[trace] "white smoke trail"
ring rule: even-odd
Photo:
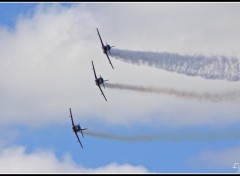
[[[116,140],[133,142],[142,141],[171,141],[190,140],[198,140],[196,141],[205,140],[217,140],[236,139],[240,139],[240,133],[231,131],[232,132],[197,132],[193,133],[195,132],[167,133],[158,134],[150,135],[152,134],[146,135],[141,134],[135,135],[130,135],[132,136],[126,135],[121,135],[106,133],[88,130],[84,132],[84,134],[95,137]]]
[[[122,61],[127,62],[134,64],[144,64],[169,71],[174,72],[180,73],[192,76],[200,76],[207,79],[216,79],[232,81],[240,81],[240,59],[235,57],[230,57],[228,58],[224,56],[219,56],[207,57],[200,55],[196,56],[182,55],[164,52],[150,52],[123,50],[113,48],[111,51],[111,56],[117,59]]]
[[[105,83],[105,86],[109,88],[114,89],[128,90],[141,92],[152,93],[162,94],[167,95],[171,95],[182,98],[189,99],[194,99],[199,101],[204,100],[204,101],[217,102],[223,102],[231,100],[235,100],[240,99],[240,91],[235,91],[220,93],[212,93],[206,92],[200,93],[188,91],[178,90],[171,88],[150,87],[123,84],[115,83]]]

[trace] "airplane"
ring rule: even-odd
[[[105,89],[105,87],[104,82],[109,80],[104,80],[101,76],[101,74],[99,78],[97,78],[94,66],[93,62],[92,60],[92,64],[95,78],[95,82],[96,84],[99,88],[101,92],[101,93],[105,99],[107,102],[107,100],[101,88],[101,86],[102,84]]]
[[[71,108],[69,108],[70,112],[70,116],[68,117],[71,117],[72,125],[73,132],[74,132],[77,138],[79,143],[80,143],[81,147],[83,148],[82,144],[77,133],[78,131],[79,133],[79,130],[84,138],[83,134],[83,130],[85,130],[88,128],[84,128],[82,129],[80,126],[80,124],[76,125],[74,123],[72,115]]]
[[[102,45],[103,53],[106,54],[107,58],[108,58],[109,62],[111,65],[113,69],[114,69],[114,68],[109,57],[108,52],[111,54],[110,49],[115,46],[110,46],[109,43],[108,45],[106,41],[106,45],[104,45],[99,32],[98,29],[99,28],[96,28],[100,39]]]

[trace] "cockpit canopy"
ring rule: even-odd
[[[74,131],[80,131],[81,127],[80,129],[80,125],[75,125],[73,128]]]
[[[103,83],[104,81],[102,77],[101,77],[97,79],[96,82],[98,85]]]

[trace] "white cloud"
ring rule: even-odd
[[[193,158],[191,159],[191,163],[195,166],[202,168],[204,167],[211,168],[217,171],[221,171],[224,170],[229,172],[233,172],[237,171],[237,168],[232,168],[234,167],[234,163],[240,163],[240,159],[239,155],[240,151],[240,146],[235,146],[235,147],[219,150],[207,150],[203,151],[199,154]]]
[[[166,4],[148,5],[144,3],[140,4],[108,4],[85,4],[81,3],[69,8],[64,8],[56,4],[47,6],[43,5],[31,16],[23,16],[19,17],[14,31],[8,32],[3,27],[0,31],[0,108],[1,124],[14,123],[22,123],[30,125],[39,125],[54,122],[64,123],[68,120],[69,112],[67,108],[71,107],[76,120],[94,118],[105,122],[126,125],[140,123],[171,125],[216,124],[217,122],[224,124],[239,121],[238,102],[227,102],[216,104],[186,100],[168,96],[161,95],[143,94],[105,89],[104,92],[109,102],[105,102],[94,82],[94,78],[91,66],[91,60],[94,60],[96,71],[111,82],[128,83],[141,85],[173,87],[177,89],[218,91],[235,89],[239,89],[240,83],[231,83],[220,81],[214,81],[195,78],[142,66],[135,66],[121,62],[112,58],[114,70],[110,66],[106,57],[102,52],[96,29],[98,27],[104,40],[119,48],[166,51],[193,53],[197,51],[209,54],[209,53],[223,51],[223,53],[230,54],[235,53],[239,34],[234,30],[224,31],[216,36],[227,34],[232,36],[223,40],[228,42],[227,47],[223,47],[221,40],[209,39],[210,45],[206,39],[198,41],[199,37],[205,34],[211,24],[210,32],[207,36],[223,26],[224,22],[218,19],[218,15],[228,23],[229,29],[238,28],[238,17],[239,11],[234,10],[236,5],[228,6],[224,12],[221,11],[223,7],[219,5],[213,16],[213,21],[207,18],[215,7],[214,5],[194,5]],[[195,17],[190,14],[200,15],[201,20],[198,28],[191,23]],[[203,14],[201,10],[207,8]],[[231,17],[236,20],[230,22]],[[234,34],[235,40],[231,40]]]
[[[15,146],[17,147],[6,148],[2,148],[0,152],[0,173],[145,173],[149,171],[143,166],[134,166],[130,164],[123,164],[111,163],[105,166],[100,167],[96,168],[85,168],[81,166],[73,161],[69,154],[64,155],[62,159],[58,159],[52,151],[48,150],[40,150],[32,152],[26,152],[25,147],[21,146]]]
[[[90,172],[103,173],[146,173],[148,172],[146,168],[143,166],[133,166],[129,164],[124,164],[120,165],[116,163],[110,163],[109,165],[99,168],[95,169],[95,170],[93,169],[89,170]]]

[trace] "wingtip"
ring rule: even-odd
[[[110,61],[109,65],[110,64],[113,69],[115,68],[113,66]]]

